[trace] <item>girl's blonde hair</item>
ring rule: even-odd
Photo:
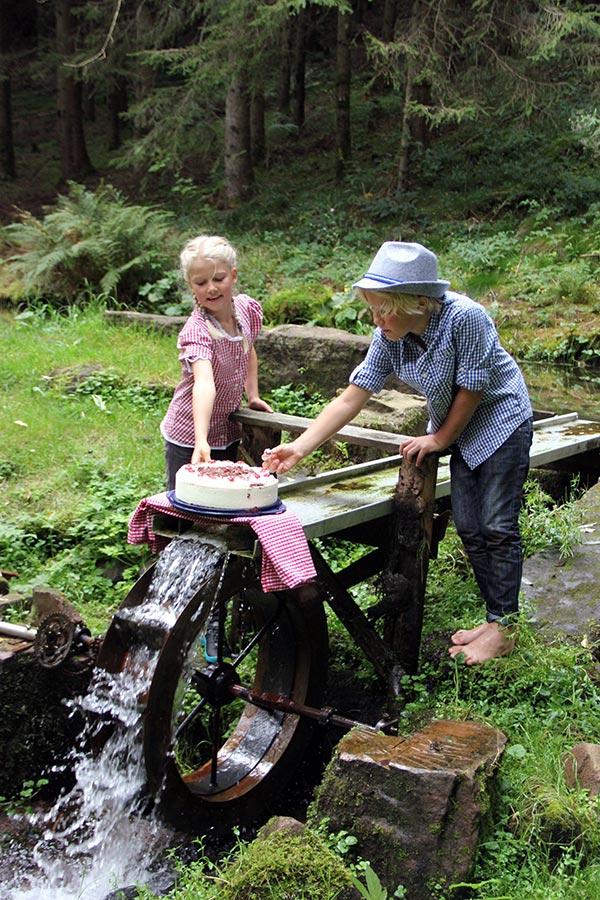
[[[230,271],[237,268],[237,254],[234,248],[225,238],[215,235],[200,235],[187,242],[180,255],[181,274],[187,285],[190,281],[189,274],[192,265],[197,259],[208,260],[226,265]],[[206,326],[212,338],[217,340],[225,338],[225,334],[214,325],[209,318],[205,315]],[[238,327],[242,337],[244,351],[248,351],[250,343],[238,319]],[[234,314],[237,318],[234,305]]]
[[[389,291],[365,290],[357,288],[356,293],[359,298],[368,303],[368,297],[375,297],[380,304],[379,313],[383,315],[396,314],[419,315],[427,312],[432,313],[439,311],[440,301],[436,298],[416,294],[406,293],[399,291]],[[424,298],[427,302],[423,307],[419,301]]]
[[[187,242],[180,255],[181,272],[185,282],[189,284],[189,271],[194,261],[200,258],[224,264],[231,270],[237,268],[237,254],[234,248],[225,238],[215,235],[200,235]]]

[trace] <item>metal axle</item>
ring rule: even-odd
[[[0,634],[10,637],[19,638],[23,640],[31,642],[35,641],[37,631],[35,630],[29,629],[21,625],[18,625],[2,621],[0,621]]]

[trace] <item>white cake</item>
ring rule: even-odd
[[[186,504],[225,511],[261,509],[276,504],[278,497],[278,483],[276,477],[263,468],[252,467],[243,462],[212,460],[204,463],[186,464],[177,471],[175,482],[175,497]]]

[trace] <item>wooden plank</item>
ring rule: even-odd
[[[394,456],[382,461],[378,460],[311,477],[300,478],[290,482],[282,480],[280,493],[284,502],[300,519],[307,538],[325,536],[362,523],[373,522],[373,527],[378,527],[375,521],[389,516],[392,511],[392,498],[397,482],[398,457]],[[531,453],[532,468],[562,459],[575,458],[579,454],[600,448],[600,424],[569,415],[554,418],[535,430]],[[439,464],[436,491],[436,499],[448,496],[450,492],[449,458],[442,457]]]
[[[271,414],[248,409],[242,409],[233,413],[230,417],[244,425],[260,426],[273,431],[283,430],[293,434],[303,433],[315,419],[294,416],[276,412]],[[334,435],[330,440],[339,440],[362,446],[375,447],[385,451],[397,452],[399,445],[410,436],[351,425],[347,425]]]

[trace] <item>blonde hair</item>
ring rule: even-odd
[[[225,238],[218,236],[200,235],[187,242],[180,255],[181,272],[185,282],[189,284],[189,272],[193,262],[199,258],[225,264],[231,271],[237,267],[237,253],[231,244]]]
[[[198,259],[207,260],[226,265],[230,271],[237,268],[237,254],[233,246],[225,238],[215,235],[199,235],[186,243],[180,255],[180,263],[181,273],[186,285],[190,283],[189,273],[193,263]],[[214,340],[225,339],[225,334],[215,326],[206,312],[202,309],[207,329]],[[250,343],[237,316],[234,305],[234,314],[237,321],[239,330],[242,336],[242,345],[245,352],[249,349]]]
[[[440,305],[439,299],[419,294],[415,294],[398,291],[389,291],[367,290],[356,288],[357,297],[368,303],[368,297],[375,297],[380,304],[379,313],[383,315],[396,314],[419,315],[427,312],[432,313],[439,311]],[[423,299],[427,301],[424,307],[419,301]]]

